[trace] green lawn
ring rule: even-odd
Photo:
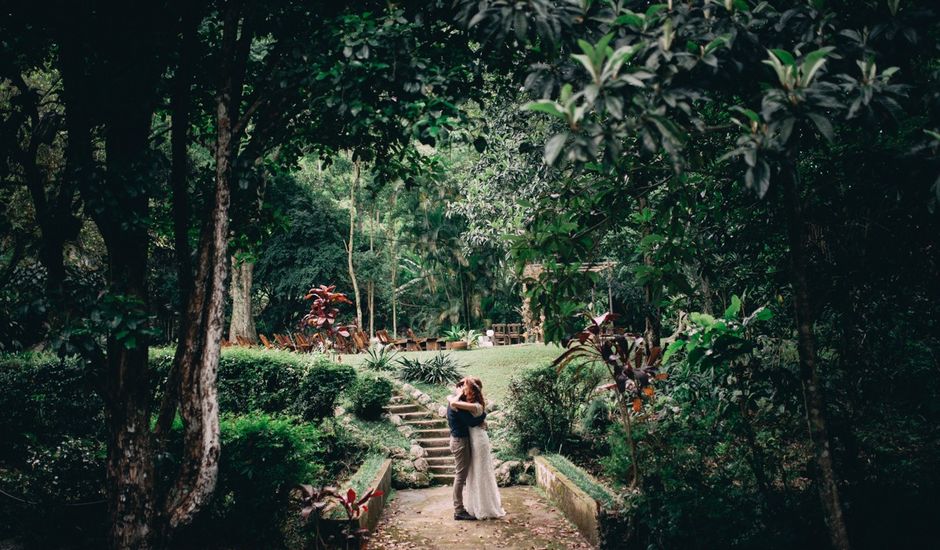
[[[467,375],[475,375],[483,381],[484,391],[487,400],[502,405],[505,398],[510,378],[516,373],[522,370],[551,362],[562,352],[562,348],[554,345],[536,344],[517,345],[475,349],[466,351],[444,351],[452,354],[464,367],[463,372]],[[426,384],[413,384],[440,402],[451,390],[446,387]],[[342,362],[360,368],[365,354],[342,355]],[[400,356],[427,359],[440,352],[401,352]]]

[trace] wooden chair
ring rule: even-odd
[[[505,345],[511,343],[511,342],[507,333],[507,325],[504,323],[496,323],[491,326],[494,332],[493,339],[495,345]]]
[[[236,341],[238,346],[245,347],[253,347],[253,346],[252,342],[245,337],[241,336],[236,336]]]
[[[287,336],[280,334],[274,334],[275,338],[278,343],[283,349],[296,352],[297,348],[293,341]]]
[[[297,347],[300,352],[308,353],[312,350],[313,346],[306,338],[302,333],[298,332],[294,334],[294,341]]]
[[[370,347],[370,343],[369,339],[363,331],[358,331],[355,333],[356,339],[356,344],[361,350],[365,351]]]
[[[267,349],[275,349],[275,347],[268,339],[264,334],[259,334],[259,338],[262,343],[263,346]]]
[[[511,323],[506,325],[506,336],[508,343],[512,344],[517,343],[522,343],[522,337],[521,324]]]
[[[388,334],[387,330],[382,329],[376,331],[376,335],[380,343],[384,346],[390,347],[395,350],[402,349],[407,341],[406,339],[392,339]]]
[[[408,340],[406,344],[406,349],[409,351],[420,351],[424,350],[426,345],[427,339],[418,337],[411,328],[407,328]]]
[[[326,343],[322,335],[318,332],[315,332],[308,341],[312,346],[312,351],[324,351],[326,348]]]
[[[339,353],[350,353],[350,343],[348,339],[341,334],[337,332],[334,337],[333,345],[333,349]]]

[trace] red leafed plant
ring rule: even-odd
[[[328,286],[322,285],[310,289],[304,299],[312,301],[309,312],[301,321],[301,326],[310,327],[318,331],[324,330],[331,336],[337,333],[345,337],[349,337],[349,332],[344,328],[336,325],[336,319],[339,313],[338,304],[353,304],[344,293],[335,292],[335,285]]]
[[[559,371],[574,360],[582,360],[580,368],[586,363],[602,362],[607,368],[612,382],[602,387],[615,391],[631,454],[632,486],[639,484],[639,472],[636,457],[636,449],[632,434],[632,417],[642,411],[644,403],[652,399],[655,393],[652,381],[663,379],[666,375],[658,372],[662,359],[662,348],[649,346],[639,334],[616,334],[604,335],[604,329],[612,325],[618,315],[608,312],[596,317],[590,317],[591,324],[576,334],[567,344],[568,349],[552,363]]]
[[[336,541],[324,541],[321,536],[320,529],[320,520],[331,499],[338,502],[343,506],[349,521],[342,532],[345,538],[344,546],[349,547],[353,542],[357,548],[360,542],[368,536],[368,529],[354,529],[355,523],[363,512],[368,510],[367,501],[383,496],[384,492],[375,488],[371,488],[358,498],[355,489],[349,488],[344,495],[334,487],[316,487],[306,484],[297,486],[300,496],[301,509],[300,514],[304,521],[310,522],[312,515],[315,534],[315,543],[317,548],[337,548]]]

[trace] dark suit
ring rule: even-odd
[[[447,412],[447,419],[451,434],[450,447],[455,459],[455,474],[453,499],[455,514],[466,513],[463,503],[463,489],[465,485],[469,466],[471,461],[471,452],[469,440],[469,428],[481,425],[487,416],[485,412],[479,416],[475,417],[469,411],[456,410],[448,405]]]

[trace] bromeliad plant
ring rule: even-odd
[[[600,388],[616,391],[616,398],[631,454],[631,488],[639,485],[640,477],[636,456],[636,445],[633,438],[632,425],[635,415],[640,415],[646,403],[650,402],[656,393],[652,382],[666,378],[665,374],[658,372],[662,358],[661,347],[651,346],[639,335],[623,334],[602,337],[605,327],[611,326],[617,315],[609,312],[596,317],[589,317],[592,323],[569,341],[567,350],[552,363],[559,371],[574,361],[580,361],[576,363],[579,374],[586,365],[599,362],[606,366],[612,382]]]
[[[367,502],[374,498],[382,497],[384,492],[373,487],[359,498],[354,488],[349,488],[344,495],[338,489],[331,487],[317,487],[307,484],[298,485],[301,507],[300,514],[302,518],[308,525],[312,522],[314,533],[314,543],[316,549],[338,548],[338,541],[332,540],[323,540],[320,522],[331,500],[337,502],[342,506],[346,513],[348,521],[343,530],[344,540],[342,544],[344,548],[359,547],[360,543],[368,537],[368,530],[363,528],[355,529],[356,521],[368,508]]]

